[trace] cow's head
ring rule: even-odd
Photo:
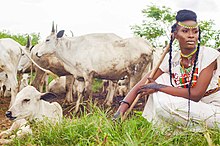
[[[29,55],[30,57],[31,51],[34,46],[31,45],[31,39],[28,35],[27,42],[27,43],[25,47],[23,47],[24,49],[22,51],[21,58],[18,65],[18,71],[21,72],[25,72],[25,70],[26,70],[30,67],[32,62],[31,61],[28,57],[27,55]]]
[[[40,57],[44,55],[53,54],[57,51],[56,48],[60,48],[62,46],[60,46],[62,43],[61,39],[62,39],[64,34],[64,30],[59,31],[56,35],[55,33],[51,33],[51,35],[47,37],[45,41],[40,43],[36,45],[36,50],[39,50],[36,52],[36,56],[40,58]]]
[[[54,94],[50,93],[41,93],[38,91],[32,86],[27,86],[21,90],[17,95],[15,101],[11,107],[6,113],[6,117],[10,119],[11,120],[16,120],[23,119],[30,120],[34,119],[38,117],[42,107],[40,105],[46,101],[42,101],[49,97],[50,98],[54,98],[55,96]]]

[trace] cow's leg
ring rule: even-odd
[[[107,90],[107,89],[109,82],[108,80],[103,80],[102,94],[106,94]]]
[[[41,87],[41,90],[43,85],[42,84],[42,80],[44,76],[45,72],[36,67],[35,69],[36,75],[32,83],[31,82],[32,87],[33,85],[39,92]]]
[[[4,98],[5,93],[7,88],[6,87],[4,84],[2,87],[2,97]]]
[[[10,87],[11,89],[11,99],[9,107],[11,107],[15,100],[16,96],[18,92],[18,86],[16,74],[14,77],[12,74],[8,74],[8,81],[9,85],[6,85],[6,87]]]
[[[75,113],[78,112],[80,104],[81,104],[83,100],[83,95],[84,97],[83,93],[85,88],[85,83],[84,79],[80,81],[78,80],[75,81],[75,86],[77,87],[75,87],[77,91],[77,98],[78,96],[76,104]]]
[[[46,80],[48,80],[48,77],[47,73],[44,72],[43,76],[40,80],[39,90],[41,93],[44,92],[44,84],[46,88],[47,85],[48,87],[48,81],[46,83]]]
[[[25,134],[32,133],[32,132],[29,125],[27,125],[27,121],[25,119],[22,119],[15,121],[9,129],[5,131],[2,131],[0,134],[0,144],[7,144],[13,141],[11,140],[16,137],[15,136],[15,135],[10,136],[10,139],[3,139],[5,138],[12,134],[13,132],[14,131],[18,129],[19,129],[16,134],[18,138],[24,135]]]
[[[20,88],[22,76],[22,73],[20,71],[17,76],[18,80],[18,93],[21,89]]]
[[[109,80],[109,84],[107,88],[107,94],[106,98],[104,102],[107,106],[111,106],[112,105],[114,96],[116,91],[117,83],[113,83],[115,82]]]
[[[85,97],[90,99],[91,101],[92,99],[92,85],[93,77],[93,73],[90,73],[89,76],[85,75],[84,77],[85,83]]]
[[[21,124],[20,120],[16,120],[18,121],[13,122],[12,126],[7,130],[1,132],[0,134],[0,138],[4,138],[13,133],[12,132],[12,131],[18,129],[21,125]]]
[[[49,75],[47,74],[46,73],[44,80],[45,88],[46,92],[48,92],[49,87],[48,78],[49,80]]]
[[[74,76],[72,75],[67,75],[66,78],[66,95],[65,102],[68,103],[68,104],[73,102],[73,93],[72,95],[73,91],[73,84],[75,80]]]

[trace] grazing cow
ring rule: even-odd
[[[152,52],[153,50],[151,46],[147,41],[142,38],[137,37],[125,39],[120,39],[113,41],[95,41],[102,36],[99,34],[92,34],[71,38],[64,36],[64,31],[61,31],[56,34],[53,34],[47,37],[45,42],[38,45],[38,50],[36,54],[39,58],[53,54],[63,63],[65,69],[75,77],[83,77],[85,81],[85,91],[87,94],[91,94],[91,90],[92,80],[94,77],[103,79],[112,80],[118,80],[122,77],[126,75],[130,78],[129,89],[135,85],[140,79],[142,73],[146,66],[152,59]],[[134,73],[134,69],[138,63],[139,66],[138,70]],[[108,36],[106,35],[101,37]]]
[[[2,85],[5,85],[6,89],[7,90],[11,90],[11,99],[10,106],[11,106],[15,99],[15,97],[18,91],[17,71],[18,64],[22,54],[22,48],[23,50],[24,46],[22,46],[18,43],[12,39],[8,38],[2,38],[4,39],[0,39],[0,49],[1,53],[0,54],[0,81]],[[30,46],[25,46],[28,47]]]
[[[0,133],[0,143],[6,143],[11,142],[14,135],[11,136],[11,139],[2,139],[5,137],[12,134],[12,131],[17,130],[18,130],[16,134],[18,138],[26,134],[32,134],[32,131],[27,121],[37,120],[38,121],[46,120],[50,122],[57,122],[59,123],[62,119],[63,114],[61,106],[56,102],[54,102],[50,103],[44,100],[48,100],[48,98],[54,98],[55,95],[51,93],[41,93],[38,91],[32,86],[28,86],[22,89],[17,95],[15,101],[6,113],[6,117],[14,122],[11,127],[7,130]]]

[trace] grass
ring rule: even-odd
[[[110,116],[108,111],[101,109],[91,104],[90,112],[82,113],[80,117],[73,116],[72,120],[68,118],[63,118],[63,122],[60,125],[52,123],[44,124],[43,122],[39,122],[32,124],[33,135],[27,135],[21,139],[15,138],[13,142],[8,145],[15,146],[46,146],[50,145],[55,146],[83,146],[87,145],[91,146],[95,145],[100,146],[116,146],[120,145],[131,146],[152,146],[156,145],[163,146],[183,146],[198,145],[202,146],[213,145],[220,145],[220,130],[217,128],[212,129],[208,129],[204,132],[192,132],[187,129],[181,129],[177,134],[178,125],[166,126],[161,128],[155,127],[140,115],[143,113],[139,111],[133,113],[131,117],[123,122],[117,121],[111,121],[112,114]],[[93,92],[97,92],[101,90],[102,84],[101,80],[94,79],[93,84]],[[54,78],[50,77],[49,82]]]
[[[95,92],[99,92],[102,88],[103,87],[103,83],[101,79],[94,78],[93,81],[92,86],[92,90],[95,94]]]
[[[204,146],[213,144],[218,145],[220,144],[220,132],[218,128],[206,130],[206,135],[210,136],[209,138],[205,137],[204,133],[198,132],[192,132],[186,129],[182,129],[178,134],[175,132],[177,128],[176,126],[169,126],[161,128],[155,127],[150,123],[148,122],[142,117],[140,112],[135,113],[128,119],[123,122],[117,121],[112,121],[110,116],[107,111],[102,110],[94,105],[89,113],[82,113],[81,117],[75,117],[72,119],[64,118],[62,123],[56,124],[50,123],[46,124],[39,122],[32,124],[33,131],[33,135],[28,135],[21,139],[15,138],[13,142],[9,145],[17,146],[30,145],[45,146],[49,145],[58,146],[76,146],[74,145],[82,146],[89,145],[108,146],[116,146],[120,145],[137,146],[151,146],[158,145],[167,146],[198,145],[204,145]]]

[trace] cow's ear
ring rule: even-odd
[[[57,38],[59,38],[63,37],[64,33],[65,30],[62,30],[57,33]]]
[[[50,102],[51,102],[58,98],[59,97],[55,94],[51,92],[47,92],[49,93],[45,93],[41,95],[40,100],[44,100]]]

